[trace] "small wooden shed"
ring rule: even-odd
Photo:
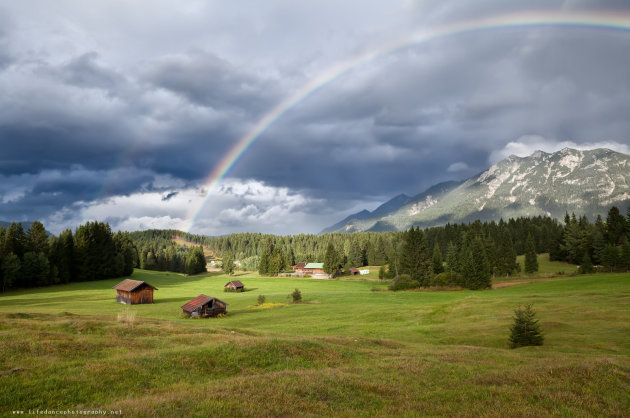
[[[348,270],[350,275],[355,275],[359,274],[359,269],[357,268],[351,267],[353,268],[349,268],[349,270]]]
[[[224,288],[230,290],[230,289],[236,292],[243,292],[244,290],[244,285],[241,281],[237,280],[233,280],[224,285]]]
[[[229,304],[218,299],[201,294],[181,307],[182,308],[182,312],[190,317],[215,317],[221,314],[225,314],[227,305]]]
[[[158,289],[151,285],[143,281],[128,279],[127,278],[112,288],[117,290],[116,301],[125,304],[153,304],[153,291]]]

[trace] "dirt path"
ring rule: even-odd
[[[497,282],[492,284],[492,289],[497,289],[514,286],[519,285],[527,284],[544,281],[558,280],[563,277],[553,277],[549,278],[542,278],[520,279],[508,280]]]

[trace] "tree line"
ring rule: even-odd
[[[451,269],[433,274],[449,273],[435,279],[453,281],[456,273],[469,277],[473,271],[466,271],[466,260],[486,259],[490,276],[510,276],[521,268],[516,262],[516,255],[525,254],[525,272],[537,271],[535,254],[549,253],[551,259],[581,264],[601,265],[605,271],[628,270],[628,242],[630,238],[630,212],[627,220],[615,206],[609,212],[605,223],[599,216],[593,224],[584,216],[566,215],[564,223],[548,217],[535,217],[463,224],[449,224],[422,230],[423,240],[433,266],[437,266],[439,259]],[[186,248],[174,243],[176,237],[202,246],[216,258],[235,260],[238,268],[273,276],[299,262],[323,262],[329,273],[340,267],[384,266],[383,277],[394,277],[402,259],[404,245],[409,239],[409,231],[388,232],[332,233],[319,235],[305,234],[281,236],[258,233],[239,233],[216,237],[201,236],[174,230],[150,230],[130,234],[140,250],[140,267],[151,269],[181,271],[186,262]],[[228,270],[232,271],[234,266],[229,262]],[[477,269],[480,263],[474,263]]]
[[[207,271],[206,266],[206,258],[202,245],[192,245],[177,244],[175,239],[183,233],[175,231],[163,230],[148,230],[144,231],[134,231],[129,234],[137,250],[138,256],[136,264],[137,268],[159,271],[168,271],[189,274],[195,274]]]
[[[128,232],[112,233],[109,224],[98,222],[89,222],[77,228],[74,233],[69,229],[62,232],[59,236],[49,235],[41,222],[35,221],[26,232],[20,223],[13,223],[7,228],[0,228],[0,277],[3,291],[13,288],[23,288],[73,282],[97,280],[132,275],[136,251]]]

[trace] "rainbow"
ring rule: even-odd
[[[423,43],[437,39],[476,32],[514,28],[521,29],[533,27],[550,27],[596,29],[624,31],[630,31],[630,13],[604,12],[573,12],[569,11],[557,12],[544,11],[492,16],[475,20],[459,22],[426,29],[377,45],[357,55],[336,64],[309,81],[266,113],[233,147],[219,162],[205,180],[204,185],[206,196],[197,204],[192,206],[184,223],[184,230],[190,232],[212,192],[220,182],[238,162],[255,141],[276,121],[288,111],[316,91],[357,66],[381,56],[409,46]]]

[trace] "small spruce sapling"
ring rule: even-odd
[[[293,303],[298,303],[302,301],[302,296],[300,290],[296,288],[291,294],[290,296],[292,297]]]
[[[542,332],[535,317],[535,313],[531,305],[527,305],[524,309],[520,308],[515,311],[514,322],[510,329],[511,333],[509,339],[510,348],[516,348],[526,346],[539,346],[543,344],[543,337]]]
[[[258,306],[259,305],[263,305],[265,303],[266,299],[264,295],[259,295],[257,299]]]

